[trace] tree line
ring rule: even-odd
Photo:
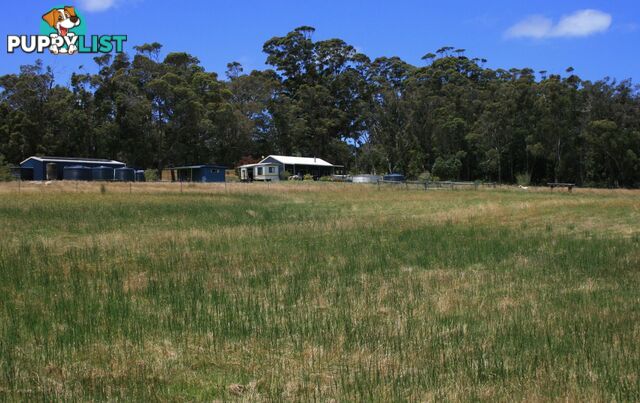
[[[394,56],[371,59],[340,39],[313,41],[313,27],[299,27],[286,35],[268,40],[263,47],[269,69],[246,73],[238,62],[229,63],[224,79],[204,69],[194,55],[176,51],[161,58],[162,44],[152,43],[134,47],[135,54],[105,54],[94,59],[99,71],[93,75],[80,69],[72,74],[69,86],[56,85],[52,69],[39,62],[21,67],[19,73],[0,76],[0,158],[14,164],[31,155],[75,156],[119,159],[134,167],[159,169],[186,164],[216,162],[230,167],[271,154],[316,156],[344,166],[353,173],[400,172],[411,178],[430,176],[442,179],[514,182],[521,178],[534,183],[561,181],[593,186],[640,187],[640,90],[630,80],[618,81],[608,78],[597,81],[582,80],[569,68],[562,75],[528,69],[488,69],[485,59],[467,57],[464,50],[446,46],[424,56],[422,66],[414,66]]]

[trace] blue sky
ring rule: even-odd
[[[562,72],[569,66],[573,66],[581,77],[594,80],[608,76],[619,79],[631,78],[640,82],[640,4],[637,0],[601,1],[544,0],[536,1],[428,1],[328,0],[311,2],[276,0],[236,2],[231,1],[185,0],[180,2],[164,0],[69,0],[66,4],[75,6],[83,13],[88,34],[128,34],[127,48],[147,42],[158,41],[164,45],[163,51],[186,51],[198,57],[206,69],[223,75],[229,61],[240,61],[245,67],[245,71],[264,68],[265,55],[261,51],[263,42],[274,36],[280,36],[301,25],[311,25],[317,29],[314,39],[318,40],[339,37],[373,58],[380,56],[398,56],[411,63],[421,65],[421,56],[446,45],[467,49],[467,56],[486,58],[490,68],[530,67],[537,71]],[[0,74],[16,72],[19,65],[32,62],[40,58],[53,67],[59,82],[65,85],[71,72],[83,64],[86,70],[95,71],[91,55],[58,56],[15,53],[10,55],[6,53],[6,36],[10,34],[37,34],[42,14],[52,7],[60,5],[59,1],[24,0],[12,3],[12,9],[0,28],[4,41]]]

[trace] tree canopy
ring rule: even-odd
[[[31,155],[43,154],[121,159],[134,167],[159,169],[173,165],[214,162],[231,166],[269,154],[317,156],[345,166],[352,172],[400,172],[411,178],[430,173],[443,179],[515,181],[517,175],[527,174],[534,183],[568,180],[582,185],[640,187],[640,90],[630,80],[618,81],[608,78],[593,82],[579,78],[571,67],[561,75],[526,68],[496,69],[485,67],[486,59],[466,57],[466,50],[448,46],[426,53],[421,66],[414,66],[394,56],[371,59],[340,39],[314,41],[314,28],[302,26],[284,36],[268,39],[263,48],[270,70],[245,72],[240,62],[229,62],[225,79],[205,70],[197,57],[181,51],[162,55],[162,44],[154,43],[133,47],[136,53],[96,56],[97,73],[89,74],[80,69],[72,75],[69,87],[56,84],[52,70],[38,61],[0,79],[0,159],[15,163]]]

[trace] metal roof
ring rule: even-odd
[[[278,161],[283,164],[290,165],[300,165],[317,166],[334,167],[334,165],[322,159],[314,157],[300,157],[288,156],[270,155],[259,162],[261,163],[266,160],[270,158],[274,159]]]
[[[56,157],[44,156],[40,157],[36,156],[31,156],[20,163],[23,164],[30,159],[34,159],[38,161],[45,162],[56,162],[79,163],[89,163],[91,164],[100,163],[117,164],[126,165],[125,163],[118,161],[107,159],[80,158],[72,157]]]
[[[208,164],[205,164],[201,165],[184,166],[178,167],[170,167],[166,169],[173,170],[194,169],[209,168],[222,168],[226,169],[226,166]]]
[[[274,162],[267,162],[265,163],[259,163],[247,164],[239,166],[238,168],[249,168],[259,166],[278,165],[279,165],[278,163]]]

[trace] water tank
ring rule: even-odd
[[[65,166],[63,169],[63,179],[66,180],[85,181],[89,181],[92,179],[92,175],[91,168],[84,166],[76,165],[71,166]]]
[[[351,181],[354,183],[377,183],[381,178],[380,176],[374,175],[357,175],[352,177]]]
[[[91,168],[92,176],[93,181],[110,181],[114,180],[114,169],[106,166],[100,166]]]
[[[145,182],[145,174],[143,170],[138,170],[136,171],[135,172],[135,181],[138,182]]]
[[[384,175],[383,179],[384,181],[397,182],[403,182],[406,180],[405,179],[404,175],[396,173],[391,173],[393,174]]]
[[[121,168],[116,168],[114,171],[114,177],[115,181],[132,182],[135,180],[135,170],[131,168],[123,167]]]
[[[58,171],[57,164],[55,163],[47,163],[46,166],[46,179],[49,180],[57,180],[58,178]]]

